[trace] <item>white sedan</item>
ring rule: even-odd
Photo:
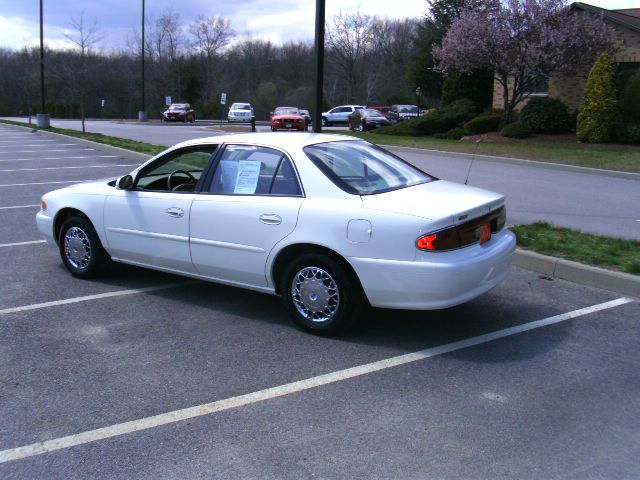
[[[44,194],[36,220],[40,232],[59,249],[64,264],[74,276],[85,278],[97,276],[111,260],[254,290],[281,296],[294,321],[306,330],[318,333],[336,333],[351,325],[365,306],[401,309],[440,309],[466,302],[500,284],[506,278],[515,244],[514,234],[504,228],[506,215],[503,195],[434,178],[383,149],[360,139],[336,135],[304,134],[285,136],[269,133],[220,136],[188,141],[170,148],[122,178],[77,184]]]

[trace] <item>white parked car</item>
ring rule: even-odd
[[[506,214],[503,195],[435,178],[365,140],[335,135],[305,134],[286,136],[270,133],[228,135],[193,140],[173,146],[122,178],[77,184],[44,194],[36,220],[38,228],[47,240],[58,246],[64,265],[76,277],[92,277],[100,273],[110,260],[280,295],[296,323],[306,330],[331,334],[350,326],[365,305],[402,309],[440,309],[466,302],[498,285],[506,278],[515,244],[514,235],[504,227]]]
[[[331,109],[327,112],[323,112],[321,117],[322,119],[322,126],[331,126],[334,124],[348,124],[349,120],[349,116],[357,110],[366,108],[365,106],[355,105],[344,105],[342,106],[338,106]]]
[[[254,115],[254,110],[250,103],[233,103],[230,108],[228,114],[228,122],[250,122]]]

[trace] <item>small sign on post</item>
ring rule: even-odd
[[[172,97],[170,96],[166,96],[165,101],[166,106],[170,106],[172,103]]]
[[[221,105],[225,105],[226,104],[227,94],[223,92],[222,94],[221,92],[221,97],[220,101]]]
[[[105,99],[101,99],[101,105],[100,103],[101,108],[104,108],[105,106]]]

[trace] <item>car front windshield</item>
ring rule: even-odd
[[[307,146],[303,149],[305,153],[324,174],[339,187],[348,193],[360,195],[371,195],[399,189],[435,180],[436,179],[383,149],[365,141],[334,141]]]
[[[274,113],[277,115],[290,115],[299,114],[299,113],[298,109],[294,108],[277,108]]]
[[[361,115],[367,117],[377,117],[382,116],[382,113],[380,111],[373,109],[367,109],[365,110],[361,110]]]
[[[416,106],[402,105],[403,106],[399,106],[399,109],[400,113],[418,113],[418,110]]]
[[[246,104],[234,104],[232,107],[233,110],[249,110],[251,109],[250,105]]]
[[[185,105],[171,105],[168,110],[179,111],[187,110],[187,106]]]

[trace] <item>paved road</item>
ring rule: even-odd
[[[469,179],[469,184],[497,191],[506,195],[508,204],[508,221],[510,225],[545,220],[561,225],[590,232],[626,238],[640,239],[640,180],[634,180],[572,172],[564,172],[552,169],[507,164],[477,159],[474,163]],[[87,121],[87,130],[169,146],[188,139],[225,134],[212,128],[178,124],[142,124],[105,121]],[[467,173],[471,156],[466,154],[444,156],[439,153],[389,148],[394,152],[440,178],[463,182]],[[54,126],[80,129],[80,122],[71,120],[52,120]]]
[[[640,477],[640,375],[640,303],[632,302],[589,308],[619,298],[609,292],[546,279],[515,267],[507,282],[486,295],[464,305],[439,312],[372,311],[353,333],[341,339],[321,338],[302,333],[290,323],[278,298],[224,286],[202,283],[150,291],[144,287],[167,287],[181,278],[131,267],[115,266],[101,279],[85,281],[73,278],[63,268],[55,248],[38,241],[34,218],[41,193],[70,181],[125,173],[133,161],[34,134],[0,125],[2,185],[0,193],[0,478],[221,479],[426,479],[628,479]],[[35,443],[55,439],[62,449],[51,451]],[[391,369],[376,362],[392,358],[397,365]],[[191,407],[189,420],[173,421]],[[453,343],[474,338],[475,347]],[[398,357],[421,350],[420,357]],[[531,322],[549,319],[543,328]],[[237,398],[256,391],[260,396]]]

